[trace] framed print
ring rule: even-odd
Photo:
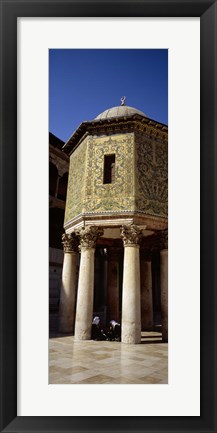
[[[1,431],[216,431],[216,1],[150,2],[1,1]],[[50,160],[54,183],[50,182],[50,209],[60,208],[65,199],[66,167],[69,157],[78,177],[69,181],[63,237],[65,258],[76,269],[74,244],[80,242],[81,255],[79,277],[77,269],[73,275],[78,278],[75,341],[70,335],[60,339],[51,329],[56,323],[50,321],[50,340],[49,340],[48,309],[63,312],[58,316],[63,330],[72,324],[66,321],[67,309],[71,301],[65,302],[61,285],[60,298],[55,297],[55,286],[60,271],[59,257],[55,256],[58,229],[53,211],[48,225],[48,163]],[[148,324],[137,321],[141,309],[134,292],[138,288],[142,266],[133,268],[132,262],[138,263],[138,237],[140,240],[149,226],[145,246],[140,243],[140,259],[155,282],[154,304],[155,326],[160,326],[161,332],[150,335],[158,344],[149,344]],[[163,269],[162,251],[167,251],[165,240],[167,224],[163,196],[165,178],[167,178],[165,156],[167,129],[169,133],[169,308],[163,309],[166,294],[160,269]],[[162,63],[157,63],[165,55],[169,93],[166,86],[163,92],[169,96],[169,121],[151,114],[151,101],[160,107],[164,75]],[[96,249],[95,264],[102,278],[95,273],[95,288],[90,284],[91,271],[85,280],[86,270],[91,262],[92,250]],[[50,269],[52,269],[52,286],[50,285],[50,304],[48,299],[48,226],[55,235],[50,246]],[[93,313],[95,317],[92,327],[96,332],[100,318],[104,331],[88,342],[90,335],[82,341],[85,332],[89,332]],[[146,100],[150,111],[132,102],[133,109],[125,98],[133,98],[138,93],[140,100]],[[144,155],[151,155],[155,175],[148,183],[148,167]],[[68,139],[57,131],[58,124],[68,123]],[[73,121],[81,108],[82,116],[74,127],[70,116],[73,103]],[[82,294],[86,290],[96,291],[92,305],[90,292],[87,303]],[[121,91],[119,107],[115,100],[113,105],[111,93]],[[106,294],[118,287],[117,303]],[[131,84],[125,97],[121,86],[126,80]],[[135,318],[136,324],[127,322],[126,313]],[[116,201],[117,184],[124,192]],[[141,328],[138,342],[137,326],[144,326],[141,345]],[[147,219],[140,210],[149,205]],[[161,321],[157,322],[158,305],[161,305]],[[48,153],[47,139],[50,130],[50,154]],[[114,82],[109,91],[110,74]],[[54,167],[58,158],[58,177]],[[166,360],[168,339],[168,377]],[[66,93],[63,95],[63,84],[67,84]],[[161,288],[159,292],[157,282],[161,278]],[[143,188],[150,193],[148,201]],[[62,277],[67,285],[67,272]],[[90,112],[96,102],[96,112]],[[147,309],[141,319],[147,319]],[[167,328],[167,309],[170,328]],[[72,358],[77,360],[71,369]],[[119,321],[123,324],[119,335]],[[84,331],[84,321],[89,327]]]

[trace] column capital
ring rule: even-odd
[[[96,247],[96,243],[98,238],[103,235],[104,232],[103,229],[98,226],[88,226],[84,228],[82,228],[78,231],[76,233],[80,238],[80,244],[79,248],[80,250],[85,249],[89,249],[94,248]]]
[[[67,234],[66,233],[62,235],[62,242],[64,250],[64,253],[74,253],[78,252],[78,246],[79,242],[78,238],[74,232]]]
[[[162,249],[168,249],[168,228],[162,231],[161,232],[161,241]]]
[[[129,246],[139,246],[141,240],[143,235],[142,233],[142,229],[141,229],[137,226],[132,224],[130,225],[125,225],[121,227],[121,233],[120,235],[123,240],[124,246],[124,247]]]

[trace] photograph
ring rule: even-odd
[[[216,115],[217,97],[217,53],[216,48],[217,0],[126,1],[60,0],[0,0],[1,56],[0,109],[1,127],[1,192],[0,355],[0,432],[113,433],[217,433],[216,388],[216,344],[217,340],[216,301],[217,233],[216,229],[217,165]]]
[[[49,49],[49,384],[168,384],[168,49]]]

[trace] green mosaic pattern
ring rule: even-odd
[[[85,203],[85,208],[86,212],[120,211],[127,209],[133,209],[134,201],[133,193],[134,177],[133,165],[134,151],[134,134],[118,134],[111,137],[100,137],[90,139],[88,145],[87,168]],[[104,155],[108,155],[110,154],[115,154],[115,181],[111,184],[103,184],[103,177]]]
[[[136,199],[136,210],[141,210],[148,214],[167,218],[168,212],[168,149],[166,143],[156,139],[155,137],[150,138],[150,137],[137,133],[135,143],[136,141],[136,192],[137,190]]]
[[[65,217],[65,223],[82,213],[101,213],[107,211],[115,213],[126,211],[141,211],[149,215],[154,215],[167,218],[168,206],[168,159],[167,144],[154,135],[150,135],[139,132],[133,133],[119,133],[108,136],[88,136],[71,155]],[[108,184],[103,184],[104,155],[109,155],[115,153],[115,179],[114,183]]]
[[[85,175],[86,151],[87,144],[87,140],[86,138],[74,152],[71,156],[70,159],[69,175],[67,192],[66,205],[65,215],[65,219],[64,223],[66,223],[76,216],[82,212],[82,207],[84,199],[84,195]]]

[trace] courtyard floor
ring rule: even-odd
[[[49,339],[49,383],[52,384],[163,384],[168,383],[168,344],[162,342],[161,333],[157,332],[142,332],[142,337],[141,344],[134,345],[130,345],[117,342],[103,341],[95,341],[91,340],[79,342],[74,340],[74,336],[58,336]]]

